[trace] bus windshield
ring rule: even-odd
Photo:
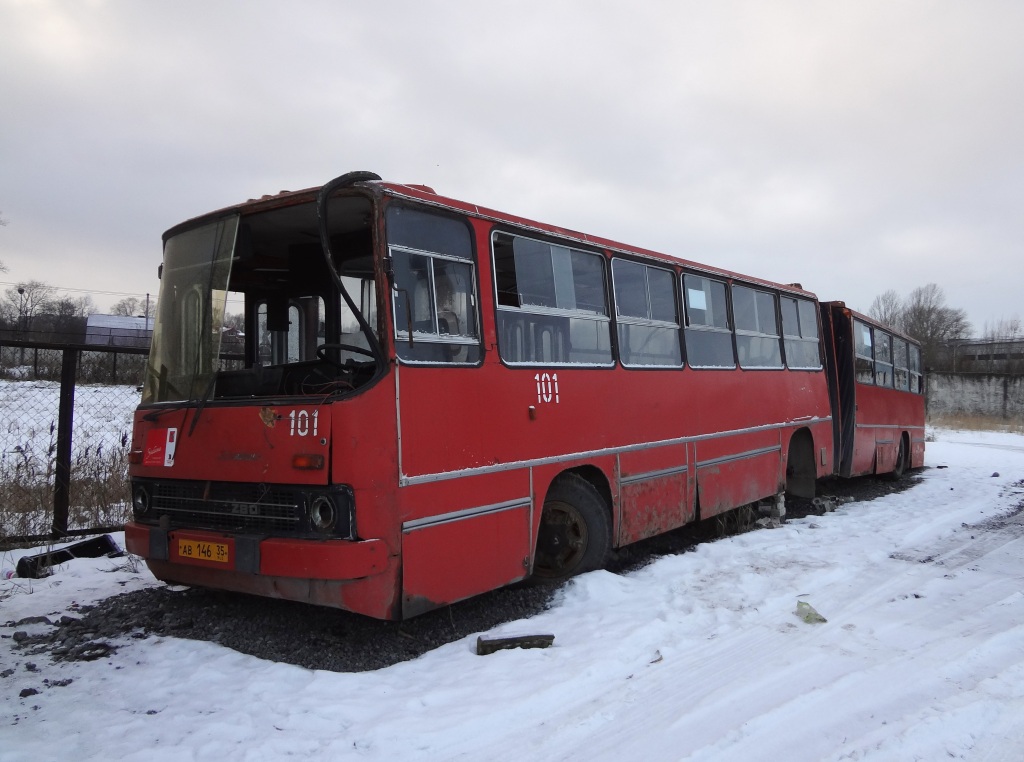
[[[170,236],[166,241],[160,293],[142,403],[150,403],[313,395],[343,396],[363,386],[377,373],[377,294],[372,239],[372,201],[364,196],[335,196],[327,203],[331,259],[325,257],[314,200],[213,219]]]
[[[158,308],[143,394],[143,402],[191,399],[200,395],[211,382],[220,348],[228,284],[239,219],[236,215],[176,235],[166,242]]]

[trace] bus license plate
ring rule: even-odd
[[[228,545],[224,543],[178,539],[178,555],[183,559],[187,559],[227,564],[229,560]]]

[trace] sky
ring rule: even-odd
[[[877,294],[938,283],[950,306],[965,309],[978,335],[986,324],[1022,314],[1018,293],[1024,280],[1024,51],[1024,5],[1014,0],[821,2],[817,0],[692,1],[524,0],[365,3],[342,0],[177,0],[0,0],[0,214],[7,224],[0,228],[0,288],[35,278],[76,296],[88,293],[102,310],[124,296],[156,295],[162,231],[186,219],[260,195],[317,186],[349,170],[369,170],[395,182],[422,183],[457,199],[779,282],[799,282],[820,296],[866,311]]]
[[[475,655],[475,634],[384,669],[354,674],[314,670],[249,656],[219,644],[162,635],[125,634],[112,642],[118,649],[92,661],[61,661],[17,646],[14,634],[45,635],[61,617],[81,618],[84,604],[158,584],[145,568],[120,559],[74,559],[43,580],[0,579],[0,732],[5,762],[33,762],[56,755],[75,760],[364,760],[534,760],[747,762],[751,760],[1019,760],[1024,743],[1024,512],[1024,437],[1018,434],[933,431],[918,483],[898,494],[842,505],[837,511],[707,543],[623,575],[595,570],[561,587],[548,611],[479,634],[497,637],[553,633],[552,647]],[[272,632],[284,632],[291,608],[267,600],[264,614]],[[9,568],[32,549],[0,554],[0,564]],[[801,617],[800,602],[811,606],[825,622]]]

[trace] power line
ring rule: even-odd
[[[44,286],[59,291],[93,294],[98,294],[111,296],[134,297],[138,297],[155,296],[156,292],[149,292],[149,293],[109,291],[97,289],[88,289],[58,286],[48,283],[42,282]],[[0,281],[0,286],[14,286],[12,287],[24,286],[28,281],[11,282],[5,281]]]

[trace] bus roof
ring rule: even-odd
[[[431,187],[418,184],[404,184],[378,180],[366,180],[355,183],[352,187],[371,192],[375,195],[406,199],[492,221],[577,242],[612,252],[650,259],[719,277],[733,278],[817,299],[815,295],[798,284],[785,284],[737,272],[677,256],[635,246],[537,221],[437,194]],[[163,241],[183,230],[219,217],[235,214],[252,214],[315,200],[322,186],[295,191],[282,191],[273,195],[267,195],[192,218],[170,228],[163,235]]]

